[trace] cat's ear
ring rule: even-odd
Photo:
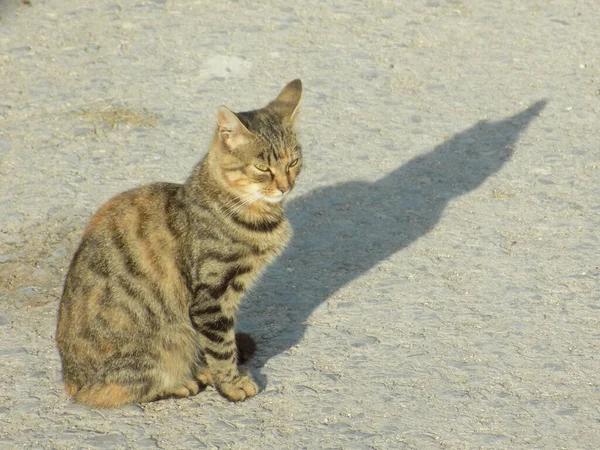
[[[295,119],[302,96],[302,83],[300,79],[295,79],[287,84],[280,93],[276,99],[269,104],[269,107],[275,109],[283,117],[284,121],[291,124]]]
[[[223,143],[225,143],[229,149],[233,150],[247,142],[251,136],[250,132],[239,119],[236,114],[224,106],[219,108],[217,120],[218,124],[218,133]]]

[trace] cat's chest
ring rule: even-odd
[[[243,267],[245,272],[251,275],[257,274],[266,266],[282,253],[292,234],[291,227],[287,221],[283,221],[276,229],[268,232],[242,229],[232,230],[220,230],[204,228],[189,245],[192,266],[202,267],[202,272],[226,271],[231,267]]]
[[[263,254],[267,260],[280,254],[284,249],[291,238],[292,234],[292,230],[288,221],[284,219],[275,230],[271,230],[267,232],[262,232],[258,231],[251,233],[245,233],[243,234],[250,247],[258,254]]]

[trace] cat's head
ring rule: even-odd
[[[218,127],[211,151],[215,153],[220,178],[224,183],[225,188],[244,203],[249,205],[257,202],[278,203],[288,196],[302,167],[301,147],[297,140],[294,124],[302,94],[302,82],[297,79],[287,84],[276,99],[263,108],[252,111],[235,113],[225,107],[221,107],[218,112]]]

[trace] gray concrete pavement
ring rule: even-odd
[[[600,445],[600,310],[598,246],[600,219],[600,152],[598,148],[600,7],[597,1],[304,1],[142,1],[0,0],[0,448],[212,448],[253,449],[541,448],[592,449]],[[299,76],[306,86],[299,126],[307,162],[288,209],[297,234],[288,250],[245,300],[239,326],[258,340],[258,354],[251,367],[263,391],[250,401],[231,405],[211,389],[195,397],[99,412],[70,403],[61,387],[59,359],[54,343],[56,311],[66,269],[87,218],[112,195],[151,180],[182,181],[206,150],[221,103],[235,110],[253,109],[271,99],[286,82]]]

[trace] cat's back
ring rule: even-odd
[[[176,389],[188,373],[197,353],[197,338],[189,320],[190,292],[178,265],[177,256],[181,245],[177,235],[169,226],[173,215],[172,204],[181,188],[178,184],[158,183],[141,187],[118,195],[104,204],[89,220],[68,272],[60,305],[56,339],[61,356],[66,390],[79,401],[97,406],[113,406],[141,399],[145,401]],[[164,374],[156,379],[156,372]]]
[[[182,186],[174,183],[151,183],[119,194],[109,200],[101,206],[89,220],[84,231],[83,238],[105,233],[122,232],[134,232],[142,238],[151,231],[155,231],[163,225],[168,226],[169,206]]]
[[[67,318],[74,317],[98,316],[102,312],[118,307],[135,310],[134,302],[152,308],[152,303],[160,303],[172,310],[184,311],[189,298],[188,292],[177,263],[177,256],[180,245],[178,238],[168,225],[171,221],[170,206],[181,186],[170,183],[154,183],[119,194],[101,206],[88,222],[80,244],[73,258],[68,272],[62,297],[59,318],[59,340],[64,337],[62,332],[72,328],[75,321]],[[61,326],[68,321],[69,327]]]

